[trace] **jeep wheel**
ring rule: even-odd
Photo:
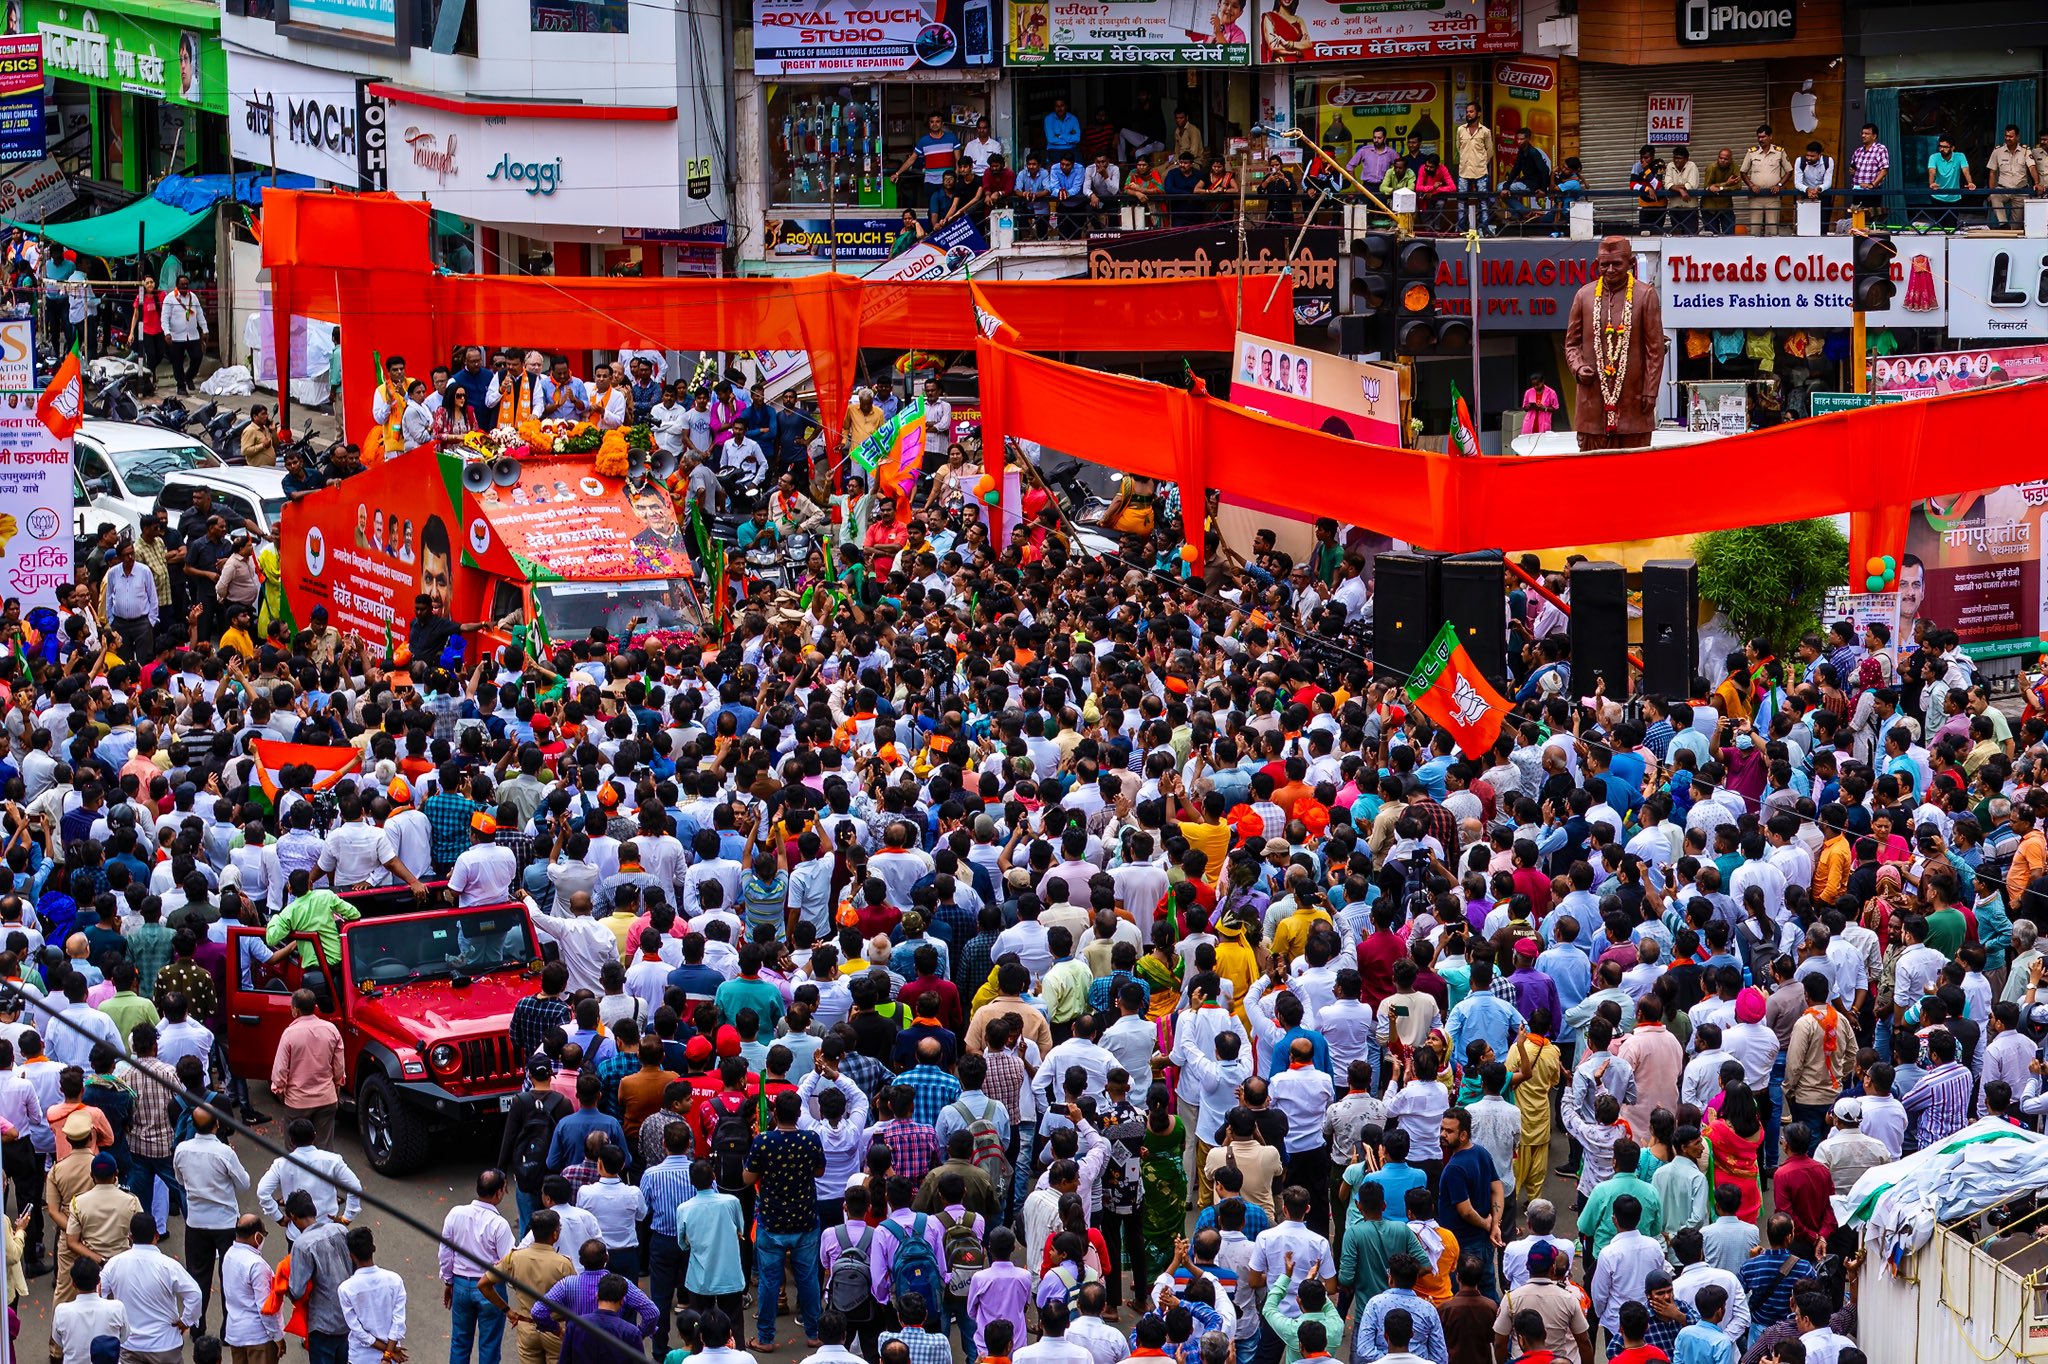
[[[358,1092],[356,1108],[360,1139],[370,1166],[380,1174],[390,1178],[412,1172],[426,1165],[430,1147],[427,1125],[402,1105],[386,1076],[375,1073],[364,1080]]]

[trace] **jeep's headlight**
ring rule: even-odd
[[[433,1046],[427,1053],[428,1066],[436,1075],[450,1075],[459,1068],[460,1060],[459,1052],[452,1044],[442,1043]]]

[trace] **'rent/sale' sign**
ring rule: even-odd
[[[1693,99],[1692,94],[1652,93],[1647,96],[1647,142],[1653,145],[1678,145],[1691,141],[1692,129]]]

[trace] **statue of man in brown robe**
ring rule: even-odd
[[[1661,305],[1653,287],[1635,278],[1634,254],[1627,237],[1611,236],[1600,241],[1596,258],[1599,280],[1580,289],[1572,302],[1565,345],[1567,361],[1577,380],[1573,422],[1581,451],[1647,447],[1656,422],[1655,407],[1665,353]]]

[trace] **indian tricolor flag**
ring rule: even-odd
[[[280,787],[279,778],[286,767],[311,766],[317,774],[312,789],[323,790],[333,787],[347,774],[360,768],[363,752],[357,748],[287,743],[257,739],[252,742],[251,751],[255,760],[255,775],[264,793],[275,803]]]
[[[925,400],[920,396],[904,406],[875,433],[853,450],[851,458],[860,469],[871,477],[876,493],[891,495],[895,501],[895,520],[900,523],[911,519],[911,505],[924,455],[925,423]]]
[[[1455,625],[1446,622],[1417,664],[1406,689],[1410,704],[1451,733],[1466,757],[1477,759],[1492,750],[1511,705],[1488,683],[1459,642]]]

